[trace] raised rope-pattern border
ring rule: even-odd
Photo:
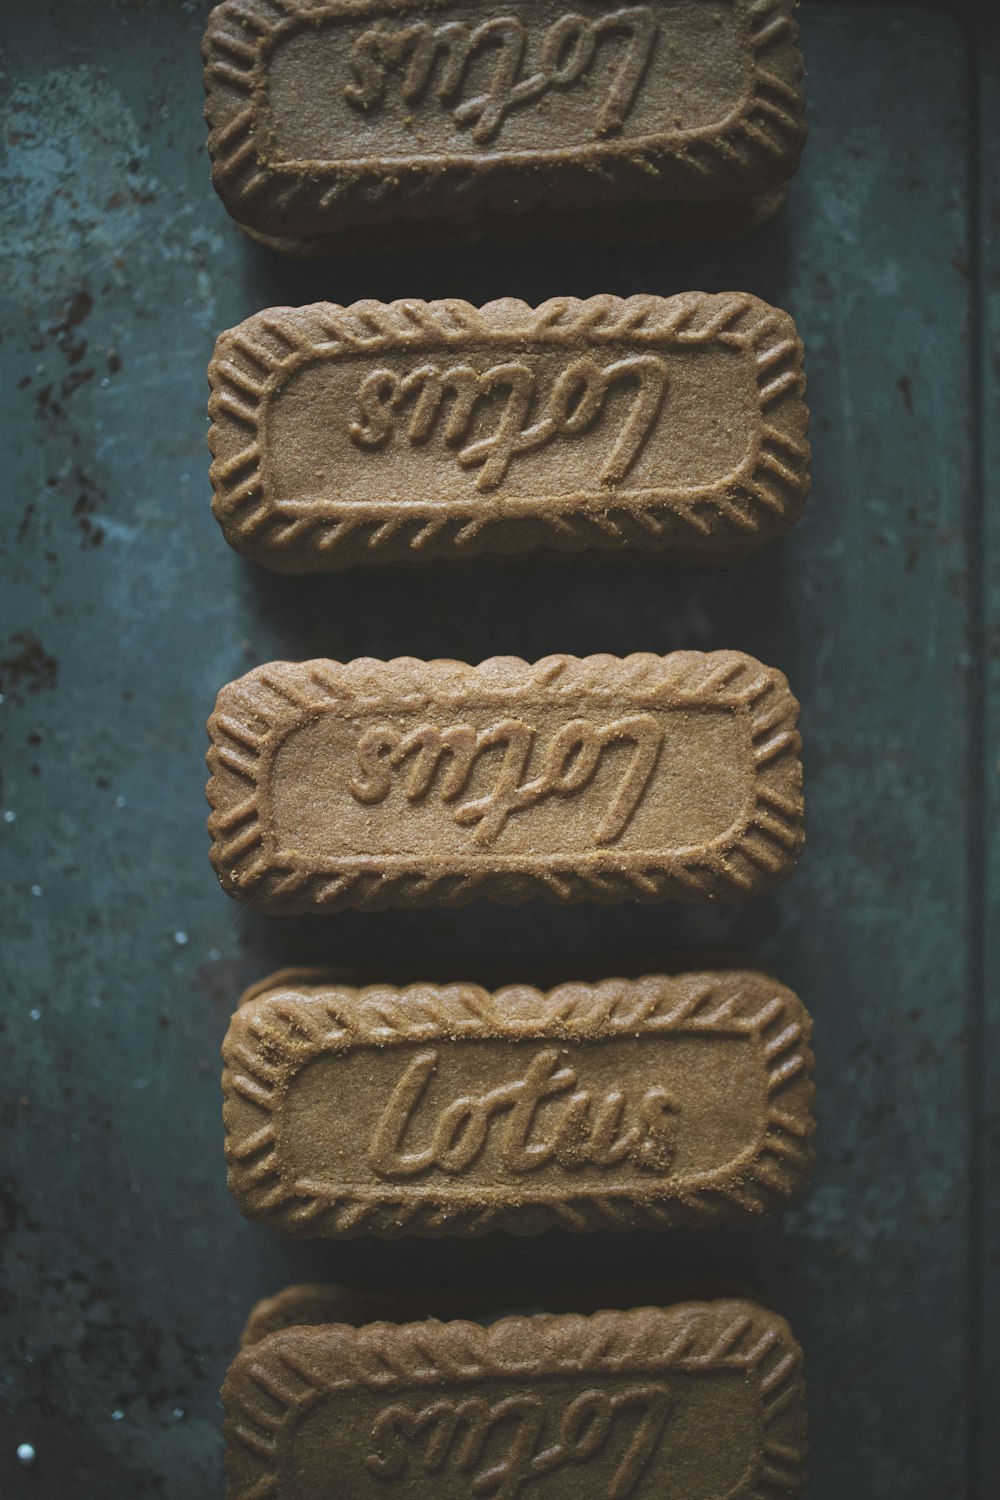
[[[552,299],[536,308],[510,298],[478,308],[464,301],[364,301],[345,308],[331,303],[265,310],[220,336],[209,367],[213,508],[228,541],[238,551],[270,566],[309,571],[390,560],[470,556],[489,550],[525,549],[503,532],[513,521],[530,524],[535,545],[565,550],[638,548],[698,557],[750,551],[793,525],[801,513],[810,485],[802,346],[792,318],[749,294],[692,292],[668,298],[648,295]],[[625,483],[590,492],[512,500],[499,493],[447,501],[417,496],[405,505],[339,496],[286,505],[267,496],[263,428],[266,411],[283,386],[303,366],[349,354],[465,347],[474,342],[576,346],[581,341],[589,347],[607,344],[686,350],[716,345],[739,352],[751,365],[759,400],[759,419],[740,463],[728,475],[700,486],[630,488]]]
[[[739,652],[588,657],[551,656],[531,665],[517,658],[494,658],[479,665],[400,658],[388,663],[365,657],[346,664],[322,660],[262,666],[222,689],[208,726],[211,742],[208,752],[211,860],[229,894],[269,912],[428,906],[458,907],[482,897],[513,905],[537,896],[560,904],[747,899],[790,875],[804,843],[798,706],[782,674]],[[597,705],[624,700],[653,707],[722,707],[748,715],[755,786],[743,817],[724,834],[689,853],[661,854],[610,849],[576,855],[356,855],[296,862],[273,851],[268,805],[271,764],[279,745],[295,729],[349,702],[354,715],[432,704],[448,712],[476,702],[513,707],[524,694],[542,694],[577,714],[584,698]]]
[[[632,201],[731,199],[780,187],[794,174],[806,136],[803,68],[794,13],[798,0],[732,0],[737,34],[748,62],[749,87],[725,117],[710,126],[566,146],[562,151],[493,151],[487,160],[427,164],[419,159],[310,161],[307,168],[267,161],[267,125],[257,114],[266,92],[266,57],[284,35],[308,25],[392,11],[391,3],[337,7],[300,0],[225,0],[211,14],[203,44],[212,180],[229,213],[250,228],[272,234],[318,234],[368,223],[486,212],[510,212],[510,172],[519,170],[518,211],[524,213],[550,203],[556,181],[561,208],[606,207]],[[407,16],[419,7],[419,0],[397,7]]]
[[[739,1299],[659,1308],[506,1318],[486,1328],[468,1322],[376,1323],[357,1329],[340,1324],[279,1330],[240,1353],[230,1368],[223,1390],[230,1500],[277,1500],[282,1493],[282,1460],[297,1423],[319,1400],[357,1390],[395,1395],[450,1383],[465,1388],[490,1377],[528,1382],[536,1372],[584,1376],[662,1375],[737,1370],[753,1380],[761,1416],[759,1458],[734,1500],[778,1500],[798,1494],[804,1480],[805,1418],[801,1352],[784,1318]]]
[[[564,984],[545,993],[530,986],[510,986],[493,993],[472,984],[353,987],[278,983],[237,1010],[225,1040],[223,1085],[229,1186],[244,1213],[290,1235],[348,1238],[367,1233],[393,1238],[404,1234],[477,1236],[498,1229],[532,1234],[554,1225],[572,1231],[705,1225],[774,1211],[802,1186],[813,1164],[810,1019],[795,994],[755,970]],[[317,1058],[357,1048],[475,1039],[579,1041],[678,1034],[741,1036],[756,1042],[768,1104],[763,1133],[723,1167],[692,1173],[685,1180],[643,1181],[601,1192],[574,1188],[571,1176],[545,1200],[531,1199],[521,1208],[504,1194],[491,1204],[481,1187],[470,1193],[457,1182],[415,1192],[389,1185],[331,1196],[296,1181],[280,1159],[280,1113],[297,1074]]]

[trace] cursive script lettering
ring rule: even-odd
[[[344,99],[360,112],[380,108],[386,99],[389,71],[402,71],[401,98],[405,105],[415,105],[427,95],[440,60],[436,95],[459,128],[471,127],[472,142],[482,146],[496,138],[509,114],[543,98],[550,90],[566,90],[589,76],[599,46],[606,38],[625,36],[626,48],[595,122],[595,134],[602,137],[620,130],[636,100],[656,42],[658,28],[650,6],[630,6],[594,19],[570,12],[557,19],[542,36],[535,68],[523,77],[529,34],[523,20],[511,15],[494,17],[474,27],[453,21],[432,29],[425,21],[394,29],[384,25],[369,29],[356,38],[347,61],[354,80],[343,88]],[[488,60],[492,53],[492,69],[486,86],[467,99],[460,97],[476,59]]]
[[[393,771],[412,759],[403,792],[411,803],[428,797],[437,781],[440,800],[451,807],[451,818],[461,826],[474,826],[475,841],[486,844],[498,837],[511,817],[552,796],[573,796],[593,781],[605,750],[617,744],[633,745],[633,753],[614,795],[594,834],[597,844],[609,844],[621,836],[640,803],[661,752],[664,733],[653,715],[641,714],[598,725],[577,718],[561,726],[543,747],[539,774],[530,777],[528,773],[538,731],[516,718],[503,719],[481,731],[463,723],[442,728],[429,723],[406,733],[390,725],[378,725],[361,733],[356,746],[358,773],[347,785],[353,798],[372,806],[386,800],[393,786]],[[460,802],[482,758],[498,750],[503,753],[490,791]]]
[[[619,1434],[627,1434],[625,1449],[603,1493],[607,1500],[628,1500],[659,1446],[673,1404],[667,1386],[648,1383],[610,1391],[597,1387],[583,1390],[563,1407],[552,1441],[547,1430],[557,1414],[542,1396],[516,1393],[493,1401],[484,1396],[437,1400],[416,1409],[399,1402],[385,1408],[374,1421],[365,1466],[371,1474],[386,1481],[405,1478],[414,1470],[425,1475],[438,1474],[448,1466],[466,1476],[470,1495],[516,1500],[529,1484],[569,1465],[581,1465],[600,1458]]]
[[[357,394],[357,414],[347,427],[350,438],[362,449],[379,450],[394,434],[394,414],[412,402],[406,437],[413,447],[427,443],[439,429],[444,445],[456,449],[456,462],[464,468],[478,468],[477,489],[493,489],[502,482],[515,458],[542,448],[556,438],[578,436],[592,427],[600,416],[610,391],[619,384],[637,385],[632,406],[597,477],[605,486],[621,482],[635,463],[660,412],[667,386],[668,371],[663,361],[654,355],[633,355],[602,367],[586,356],[574,360],[555,378],[541,417],[530,420],[536,395],[536,372],[524,361],[503,362],[479,373],[467,364],[444,369],[429,363],[401,376],[386,368],[375,369],[362,380]],[[478,403],[497,392],[506,395],[494,432],[468,442]]]
[[[676,1155],[677,1102],[663,1087],[647,1088],[631,1113],[625,1093],[615,1088],[598,1098],[579,1086],[575,1068],[561,1065],[556,1047],[541,1047],[522,1075],[481,1093],[463,1095],[451,1101],[430,1124],[430,1144],[423,1149],[409,1150],[407,1139],[418,1132],[428,1135],[422,1111],[429,1084],[441,1061],[438,1050],[421,1051],[404,1070],[376,1124],[368,1153],[369,1166],[381,1177],[394,1180],[414,1178],[436,1169],[454,1176],[463,1173],[481,1156],[495,1122],[506,1117],[497,1128],[500,1163],[509,1173],[529,1174],[554,1162],[569,1170],[590,1166],[611,1167],[626,1161],[643,1170],[669,1173]],[[543,1123],[537,1118],[544,1103],[553,1102]]]

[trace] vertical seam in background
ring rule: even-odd
[[[986,912],[987,848],[984,825],[986,740],[985,579],[985,398],[983,321],[987,312],[984,257],[982,251],[982,70],[979,58],[980,39],[974,16],[964,16],[968,52],[969,124],[967,167],[969,198],[967,212],[971,290],[969,340],[970,410],[968,424],[971,451],[970,479],[966,518],[968,670],[969,716],[968,720],[966,837],[969,901],[967,929],[969,990],[966,1008],[968,1151],[967,1261],[968,1289],[965,1337],[966,1370],[967,1500],[979,1500],[984,1392],[980,1388],[983,1350],[981,1320],[984,1226],[980,1196],[983,1165],[982,1133],[986,1074],[983,1053],[985,1034]]]

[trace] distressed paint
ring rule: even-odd
[[[340,1276],[413,1285],[705,1271],[750,1281],[791,1318],[807,1352],[814,1500],[985,1497],[1000,1483],[988,1404],[977,1429],[964,1408],[974,1359],[996,1393],[995,1345],[974,1291],[996,1293],[998,1123],[977,1113],[996,1093],[996,950],[980,885],[998,816],[997,688],[998,563],[995,504],[984,533],[978,440],[987,439],[985,479],[997,473],[996,341],[995,202],[975,182],[977,138],[996,147],[999,124],[984,101],[975,135],[976,78],[996,76],[996,21],[984,2],[978,46],[942,6],[806,4],[802,15],[813,133],[785,215],[751,241],[709,250],[487,250],[326,266],[275,262],[239,237],[210,189],[201,118],[201,3],[38,3],[6,28],[0,209],[12,226],[0,268],[9,439],[5,450],[0,728],[8,883],[3,896],[6,1070],[0,1237],[4,1284],[0,1491],[63,1499],[221,1493],[220,1381],[250,1301],[288,1281]],[[770,960],[816,1018],[821,1164],[803,1207],[765,1230],[465,1245],[290,1247],[240,1220],[224,1187],[216,1053],[240,987],[284,962],[328,959],[449,979],[514,950],[571,978],[592,955],[646,967],[670,946],[731,942]],[[204,371],[216,332],[268,303],[372,297],[668,293],[747,289],[794,312],[807,342],[816,482],[800,531],[762,557],[723,572],[671,573],[655,561],[570,567],[539,563],[305,581],[268,578],[228,553],[209,514]],[[750,906],[702,912],[648,908],[352,914],[311,923],[238,913],[214,886],[203,829],[203,724],[219,684],[272,657],[664,650],[737,646],[785,669],[803,696],[810,845],[794,882]],[[994,1194],[981,1215],[973,1207],[973,1181]],[[29,1470],[15,1456],[22,1441],[38,1451]],[[991,404],[976,419],[980,376]],[[990,822],[971,799],[989,793]]]

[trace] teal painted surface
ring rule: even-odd
[[[750,242],[718,248],[490,251],[293,268],[249,246],[228,222],[206,179],[198,50],[204,4],[43,0],[3,20],[1,211],[11,226],[0,265],[5,400],[0,634],[3,904],[2,1332],[0,1493],[64,1500],[222,1494],[217,1388],[250,1301],[292,1279],[337,1277],[425,1286],[467,1282],[502,1304],[504,1283],[696,1273],[744,1279],[790,1316],[805,1347],[810,1385],[814,1500],[985,1500],[1000,1490],[996,1429],[1000,1035],[996,843],[1000,742],[1000,536],[997,519],[998,36],[993,7],[806,4],[802,27],[810,74],[812,139],[785,215]],[[489,297],[679,290],[746,288],[791,308],[804,331],[814,421],[815,489],[804,523],[787,542],[741,568],[688,575],[655,564],[523,565],[298,581],[269,578],[228,554],[208,511],[204,369],[216,331],[267,303],[398,295]],[[796,1212],[756,1232],[421,1245],[287,1246],[240,1219],[223,1186],[217,1048],[240,988],[284,961],[336,961],[376,977],[386,964],[417,977],[472,977],[496,959],[527,974],[544,961],[568,977],[593,958],[624,969],[691,944],[731,944],[765,957],[811,1006],[816,1023],[822,1155],[812,1191]],[[803,701],[810,844],[799,874],[777,894],[742,909],[490,910],[269,921],[238,910],[218,892],[205,858],[202,724],[221,682],[272,656],[654,650],[743,647],[784,668]],[[30,1469],[14,1457],[25,1440],[38,1450]]]

